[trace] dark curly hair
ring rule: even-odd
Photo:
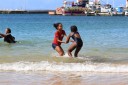
[[[77,32],[78,31],[77,26],[74,25],[70,27],[72,33],[73,32]]]
[[[9,28],[7,28],[9,34],[10,32],[11,34],[11,29]]]
[[[57,30],[57,27],[61,24],[62,26],[62,23],[54,23],[53,25]]]

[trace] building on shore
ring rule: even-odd
[[[86,9],[87,8],[91,11],[88,11],[87,10],[87,14],[88,12],[90,13],[88,14],[93,13],[92,15],[106,15],[104,16],[109,15],[111,15],[112,9],[112,5],[108,4],[100,4],[100,1],[99,0],[95,0],[95,2],[91,1],[86,5]]]
[[[64,0],[63,4],[64,3],[62,10],[62,15],[92,15],[90,16],[94,15],[92,16],[99,15],[111,15],[112,9],[112,5],[108,4],[104,4],[104,5],[100,3],[100,0],[92,0],[94,1],[86,0],[77,0],[76,3],[72,2],[71,2]]]
[[[56,14],[58,15],[62,15],[63,13],[63,11],[62,11],[64,7],[61,7],[56,9]]]
[[[108,4],[104,4],[106,5],[102,5],[100,9],[102,10],[100,12],[99,15],[109,16],[112,16],[113,15],[112,12],[112,8],[113,10],[112,5]]]
[[[76,3],[73,1],[68,1],[64,0],[63,5],[63,7],[61,7],[62,13],[62,15],[85,15],[85,10],[84,12],[87,2],[88,4],[89,0],[77,0]],[[59,12],[59,11],[58,10],[58,12]]]
[[[118,7],[114,8],[111,4],[107,3],[103,3],[103,1],[101,0],[76,0],[76,2],[73,1],[63,0],[63,6],[59,8],[56,9],[56,14],[59,15],[78,15],[93,16],[97,15],[101,16],[99,15],[103,16],[101,15],[106,16],[118,15],[122,15],[127,14],[128,16],[128,0],[126,0],[126,7]]]
[[[48,14],[51,15],[56,15],[56,11],[48,11]]]

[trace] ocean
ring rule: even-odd
[[[128,17],[124,16],[53,16],[45,14],[0,14],[0,33],[4,33],[4,32],[7,27],[11,28],[13,37],[15,36],[17,43],[15,44],[8,44],[3,41],[3,39],[0,39],[0,84],[3,85],[45,85],[68,85],[75,84],[72,82],[76,82],[75,85],[85,85],[86,82],[89,85],[107,85],[122,85],[127,85],[128,73]],[[63,50],[64,48],[65,53],[64,57],[57,57],[58,55],[52,47],[52,43],[56,29],[53,27],[53,23],[61,22],[63,24],[63,28],[66,32],[67,36],[70,32],[70,26],[76,25],[84,43],[84,44],[78,58],[68,59],[67,50],[71,43],[67,44],[62,44]],[[21,79],[15,80],[20,77]]]

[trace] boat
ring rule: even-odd
[[[68,8],[63,8],[62,13],[62,15],[67,16],[79,16],[83,15],[84,17],[85,13],[84,10],[82,8],[78,7],[66,7]]]
[[[125,11],[125,16],[128,16],[128,10]]]

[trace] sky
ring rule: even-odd
[[[56,7],[61,7],[63,2],[63,0],[0,0],[0,9],[22,9],[37,10],[49,10],[47,9],[51,10],[50,9],[52,10],[58,8]],[[108,0],[108,4],[109,3],[113,5],[113,1],[115,1],[114,4],[115,7],[119,6],[123,6],[121,5],[125,6],[125,0]],[[107,3],[107,0],[102,0],[103,3]],[[75,0],[66,0],[69,1],[77,1]]]

